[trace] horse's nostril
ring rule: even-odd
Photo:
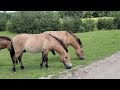
[[[66,69],[71,69],[71,66],[67,66]]]
[[[85,59],[80,57],[80,60],[84,60]]]

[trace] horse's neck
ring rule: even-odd
[[[73,36],[71,37],[70,38],[70,44],[68,45],[70,45],[76,49],[79,49],[80,47],[78,43]]]
[[[54,46],[53,48],[59,55],[64,54],[65,54],[65,50],[61,47],[58,47],[58,45]]]

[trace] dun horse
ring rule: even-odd
[[[43,64],[45,61],[45,66],[48,67],[48,55],[49,51],[53,50],[57,52],[60,56],[60,59],[66,67],[68,69],[69,69],[73,66],[72,65],[70,62],[70,57],[68,53],[67,53],[65,49],[66,49],[62,41],[55,37],[51,35],[44,33],[40,34],[20,34],[14,37],[13,36],[12,43],[12,50],[10,52],[13,63],[13,71],[16,71],[15,64],[17,63],[15,63],[18,59],[20,64],[20,65],[23,70],[24,68],[24,67],[22,63],[22,60],[21,59],[24,51],[32,53],[37,53],[42,52],[42,63],[40,64],[41,68]]]
[[[0,36],[0,51],[2,49],[6,49],[7,48],[10,52],[11,46],[11,39],[8,37],[4,36]]]
[[[80,60],[81,58],[83,60],[84,59],[84,55],[83,46],[81,40],[72,33],[71,32],[63,31],[47,31],[43,33],[45,33],[50,34],[58,38],[63,41],[67,49],[68,45],[70,45],[74,48],[76,49],[76,53]],[[51,52],[56,53],[54,51]]]

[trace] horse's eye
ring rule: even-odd
[[[67,56],[66,58],[68,58]]]

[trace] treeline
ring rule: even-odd
[[[100,30],[103,29],[119,29],[120,27],[120,15],[119,17],[120,12],[118,11],[18,11],[14,13],[9,13],[3,12],[5,13],[0,13],[0,31],[3,31],[8,30],[12,32],[23,33],[40,33],[46,31],[50,31],[50,30],[54,31],[59,30],[63,30],[77,32],[83,32],[92,31],[96,29]],[[80,18],[92,18],[95,17],[115,17],[113,18],[108,18],[110,19],[105,18],[103,19],[99,19],[97,23],[95,22],[96,21],[91,19],[83,20]]]

